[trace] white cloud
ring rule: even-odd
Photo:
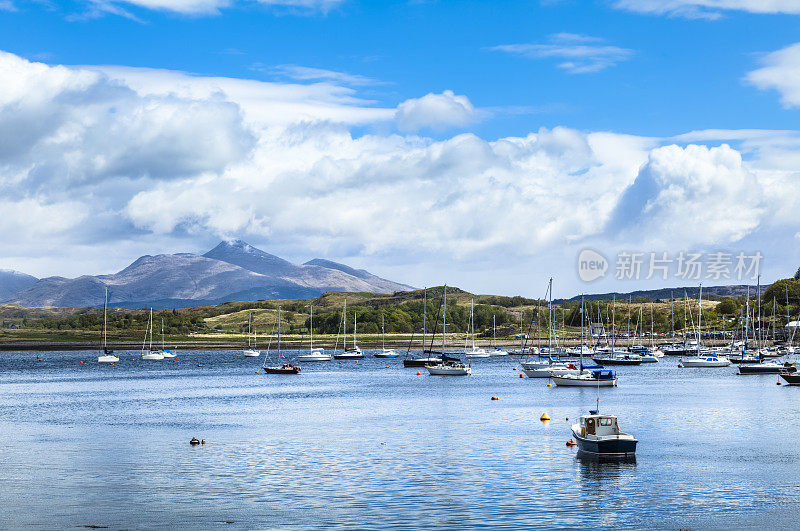
[[[762,90],[771,89],[777,90],[780,94],[782,103],[787,107],[795,107],[800,106],[800,43],[796,43],[766,55],[762,60],[763,67],[748,73],[745,79]]]
[[[466,126],[476,121],[478,117],[478,113],[466,96],[455,95],[453,91],[447,90],[440,94],[430,93],[420,98],[409,99],[399,104],[395,116],[399,128],[403,131],[417,131],[424,128],[428,128],[439,131],[452,127]]]
[[[694,131],[675,139],[649,138],[605,132],[586,132],[560,127],[489,141],[470,133],[437,140],[401,131],[464,125],[480,117],[467,98],[448,91],[406,101],[396,109],[376,107],[352,89],[332,83],[288,84],[196,76],[180,72],[114,67],[66,67],[32,63],[7,53],[0,57],[0,202],[4,255],[0,266],[37,274],[107,272],[123,267],[139,254],[200,249],[217,237],[240,236],[288,258],[331,257],[375,269],[376,263],[405,272],[428,268],[404,280],[416,283],[463,280],[467,270],[485,280],[487,290],[517,291],[511,284],[537,270],[562,270],[576,246],[612,242],[616,245],[664,242],[684,250],[694,245],[728,244],[796,229],[800,178],[788,162],[800,157],[800,135],[790,131]],[[738,147],[695,145],[722,140],[736,142]],[[506,264],[502,279],[484,272],[497,270],[499,261]],[[429,276],[446,269],[449,278]],[[371,131],[354,137],[353,129]],[[399,132],[390,130],[396,116]]]
[[[713,148],[697,145],[690,145],[684,148],[674,145],[660,147],[650,152],[648,162],[641,169],[634,182],[619,199],[608,229],[618,238],[621,234],[625,240],[667,246],[672,241],[690,241],[696,244],[713,244],[720,241],[731,242],[739,241],[758,227],[766,208],[762,201],[762,188],[754,173],[744,166],[739,152],[724,144]],[[735,208],[735,215],[731,215],[731,208]]]
[[[722,12],[735,10],[761,14],[800,14],[800,0],[616,0],[615,7],[643,13],[682,16],[693,18],[718,18]]]
[[[128,5],[150,10],[165,11],[187,15],[212,15],[219,14],[221,9],[234,5],[238,0],[90,0],[96,9],[103,12],[125,16],[132,16],[122,6]],[[315,12],[326,12],[340,4],[345,0],[257,0],[259,4],[288,8],[296,11]]]
[[[557,66],[572,74],[591,73],[598,72],[616,64],[629,59],[633,54],[633,50],[604,44],[602,39],[594,37],[568,33],[558,33],[550,36],[548,43],[508,44],[491,47],[491,50],[515,54],[534,59],[543,59],[554,58],[561,61]]]
[[[268,70],[292,79],[300,81],[329,81],[346,85],[355,86],[363,86],[383,84],[381,81],[360,75],[297,65],[280,65],[270,68],[266,68],[262,65],[255,65],[253,69],[260,70]]]

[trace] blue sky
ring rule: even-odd
[[[108,168],[97,170],[96,160],[110,158],[102,146],[79,153],[90,165],[75,164],[75,146],[39,138],[36,149],[0,157],[0,186],[10,199],[9,211],[30,212],[30,205],[59,212],[73,239],[62,256],[49,258],[21,241],[11,241],[4,266],[40,275],[111,272],[143,253],[199,250],[221,237],[242,237],[272,252],[298,260],[323,255],[419,285],[444,281],[443,269],[455,271],[450,281],[478,291],[513,292],[528,279],[532,262],[537,276],[570,266],[579,248],[591,244],[612,256],[618,249],[765,249],[772,259],[767,273],[777,277],[800,260],[787,241],[797,243],[797,229],[786,214],[772,216],[782,198],[797,192],[799,92],[793,45],[800,40],[800,1],[708,0],[497,1],[491,2],[312,0],[247,1],[207,0],[158,0],[49,2],[6,0],[0,3],[0,49],[12,56],[0,83],[20,85],[16,74],[43,62],[53,83],[62,83],[57,64],[96,78],[43,94],[44,108],[66,118],[57,137],[82,126],[94,140],[97,132],[80,120],[98,107],[85,102],[54,111],[77,94],[106,101],[102,120],[122,109],[143,107],[130,115],[174,109],[170,106],[212,103],[206,121],[168,127],[170,146],[208,142],[219,150],[198,155],[176,148],[174,173],[160,170],[164,154],[138,146],[143,128],[130,129],[130,118],[106,124],[134,147]],[[633,206],[632,220],[672,200],[677,186],[681,202],[706,212],[720,200],[752,202],[731,224],[719,219],[724,210],[683,233],[668,212],[642,236],[612,232],[613,211],[627,187],[650,176],[657,182]],[[369,221],[380,225],[388,211],[399,208],[408,219],[426,218],[410,253],[401,225],[374,239],[350,228],[351,219],[335,210],[340,191],[349,187],[371,190],[370,198],[384,202],[369,213]],[[230,198],[232,212],[197,197],[185,198],[186,205],[147,209],[191,189],[212,197],[227,179],[252,193]],[[318,216],[336,218],[324,227],[295,228],[309,190]],[[527,155],[508,155],[503,139],[529,138]],[[39,100],[33,91],[5,101],[8,113]],[[514,197],[525,197],[516,217],[492,216]],[[81,205],[100,210],[107,221],[87,228]],[[296,87],[302,101],[315,103],[312,111],[286,105]],[[262,81],[246,94],[235,91],[229,80]],[[498,281],[490,256],[499,258],[507,269]],[[526,228],[513,239],[501,235],[518,222]],[[439,195],[416,214],[414,199]],[[563,283],[575,290],[585,289],[573,274]],[[295,159],[282,157],[276,146],[292,146]],[[240,109],[244,123],[239,123],[222,100]],[[41,234],[63,242],[63,235],[42,227]],[[609,278],[589,288],[604,289],[618,285]],[[391,195],[409,197],[409,205],[397,205]],[[396,175],[397,160],[414,161]],[[458,153],[443,159],[441,153],[456,144]],[[441,206],[448,214],[446,228],[437,216]],[[676,143],[680,152],[655,151]],[[683,151],[693,144],[713,151]],[[519,190],[504,195],[503,188],[519,184]],[[194,138],[200,126],[211,138]],[[727,142],[735,154],[717,152]],[[449,175],[447,183],[436,184],[437,175]],[[571,187],[589,193],[570,196]],[[482,225],[469,215],[480,211]],[[265,207],[271,197],[285,198]]]

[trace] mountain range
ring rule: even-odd
[[[409,286],[378,277],[364,270],[358,270],[329,260],[317,259],[298,265],[256,248],[240,240],[224,241],[203,255],[185,253],[142,256],[127,267],[115,274],[92,276],[86,275],[75,278],[51,277],[40,279],[16,272],[0,270],[0,303],[17,304],[27,307],[73,307],[102,306],[106,287],[110,305],[129,308],[152,307],[161,309],[215,304],[233,300],[245,301],[313,297],[329,291],[389,293],[414,289]]]

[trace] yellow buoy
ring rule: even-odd
[[[548,381],[547,387],[553,387],[553,384],[549,382]]]
[[[542,414],[540,418],[541,421],[549,421],[550,419],[550,418],[546,412]]]

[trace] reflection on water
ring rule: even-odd
[[[472,360],[473,376],[464,378],[430,377],[402,367],[402,359],[305,364],[299,376],[255,374],[261,361],[230,352],[183,352],[174,361],[144,362],[134,353],[123,353],[118,365],[97,365],[94,352],[47,353],[0,353],[0,527],[60,528],[92,524],[123,528],[307,527],[361,528],[478,527],[516,529],[566,527],[760,527],[766,514],[776,526],[793,523],[800,496],[796,475],[799,457],[793,450],[800,428],[786,419],[794,418],[800,389],[774,385],[771,377],[737,377],[734,369],[679,370],[669,358],[654,366],[619,367],[620,387],[600,390],[600,409],[617,415],[626,431],[640,439],[636,459],[581,458],[564,443],[570,438],[570,420],[595,407],[597,389],[546,388],[546,381],[519,378],[510,359]],[[189,447],[190,437],[206,438],[205,446]],[[544,424],[538,418],[546,411],[552,420]]]

